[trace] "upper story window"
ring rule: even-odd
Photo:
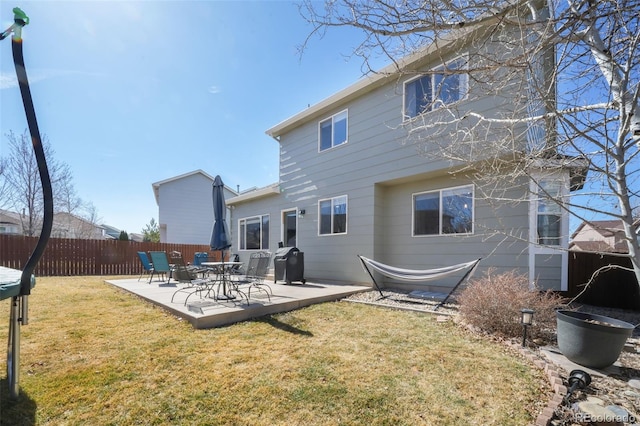
[[[413,79],[404,83],[404,120],[409,119],[417,116],[425,112],[434,110],[442,106],[454,103],[465,98],[468,90],[468,74],[456,71],[464,68],[466,62],[461,58],[445,64],[446,66],[434,69],[431,73]]]
[[[323,151],[347,142],[347,110],[344,110],[324,120],[319,123],[319,151]]]
[[[336,197],[329,199],[319,200],[319,235],[344,234],[347,232],[347,195]]]
[[[239,219],[239,250],[265,250],[269,249],[269,215],[262,215],[248,218]]]
[[[474,211],[473,202],[474,198],[472,185],[420,193],[413,195],[413,236],[455,234],[468,234],[473,233],[473,221]]]

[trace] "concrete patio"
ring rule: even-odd
[[[192,294],[184,304],[189,293],[185,292],[177,293],[173,302],[171,300],[174,293],[185,285],[172,280],[168,282],[155,280],[149,283],[149,277],[143,277],[139,282],[137,278],[117,280],[106,280],[106,282],[138,296],[154,304],[162,307],[173,314],[189,321],[195,329],[200,329],[217,327],[271,314],[290,311],[314,304],[342,299],[352,294],[372,289],[366,286],[342,285],[307,282],[301,285],[297,284],[288,285],[281,283],[265,282],[271,289],[273,293],[269,300],[263,291],[252,291],[249,305],[244,299],[238,299],[227,301],[203,297],[199,294]]]

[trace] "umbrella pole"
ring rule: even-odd
[[[225,252],[223,248],[221,251],[220,249],[221,255],[221,271],[220,269],[222,284],[222,296],[218,298],[221,298],[226,300],[230,300],[235,299],[235,296],[229,293],[227,293],[227,275],[226,277],[225,263],[224,254]]]
[[[222,249],[221,252],[221,259],[222,265],[221,270],[222,276],[223,294],[225,298],[229,298],[228,294],[227,296],[226,281],[225,267],[224,260],[224,249]]]

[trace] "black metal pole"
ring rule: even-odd
[[[31,291],[31,278],[38,262],[43,254],[51,232],[53,221],[53,199],[52,188],[47,164],[34,108],[23,57],[22,39],[12,38],[12,44],[13,58],[31,138],[40,176],[42,186],[44,205],[43,223],[39,239],[30,257],[24,266],[21,281],[21,295],[29,295]]]
[[[372,280],[381,297],[382,300],[386,297],[383,293],[380,287],[376,281],[373,275],[367,267],[365,262],[359,254],[358,256],[359,260],[360,260],[363,267],[368,274]]]
[[[28,308],[27,301],[31,291],[33,273],[37,264],[44,252],[51,232],[53,221],[53,198],[51,182],[36,117],[23,58],[22,28],[29,23],[29,19],[21,9],[17,7],[13,9],[14,15],[14,24],[0,34],[0,41],[12,34],[12,47],[13,59],[24,108],[40,177],[43,195],[44,208],[42,229],[37,244],[23,268],[21,276],[19,295],[12,298],[12,306],[10,314],[9,339],[7,358],[7,368],[10,396],[17,399],[19,391],[20,333],[20,325],[26,325],[28,321]]]
[[[14,19],[12,43],[13,59],[27,121],[38,168],[42,187],[44,204],[43,221],[41,232],[36,246],[25,264],[21,278],[20,296],[30,295],[31,290],[31,278],[37,264],[45,250],[51,232],[53,221],[53,200],[52,187],[44,150],[41,139],[27,75],[24,63],[21,30],[28,22],[26,15],[18,8],[14,8]],[[7,35],[5,31],[3,38]]]

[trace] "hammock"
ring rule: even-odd
[[[376,288],[382,297],[385,297],[381,290],[372,273],[371,269],[387,277],[406,282],[421,282],[430,281],[449,276],[457,272],[469,269],[466,273],[452,289],[449,293],[430,293],[434,296],[443,296],[443,300],[439,302],[435,309],[444,304],[450,296],[459,286],[466,279],[471,276],[475,269],[481,258],[465,263],[445,267],[426,270],[415,270],[395,267],[358,255],[363,267],[371,278]]]

